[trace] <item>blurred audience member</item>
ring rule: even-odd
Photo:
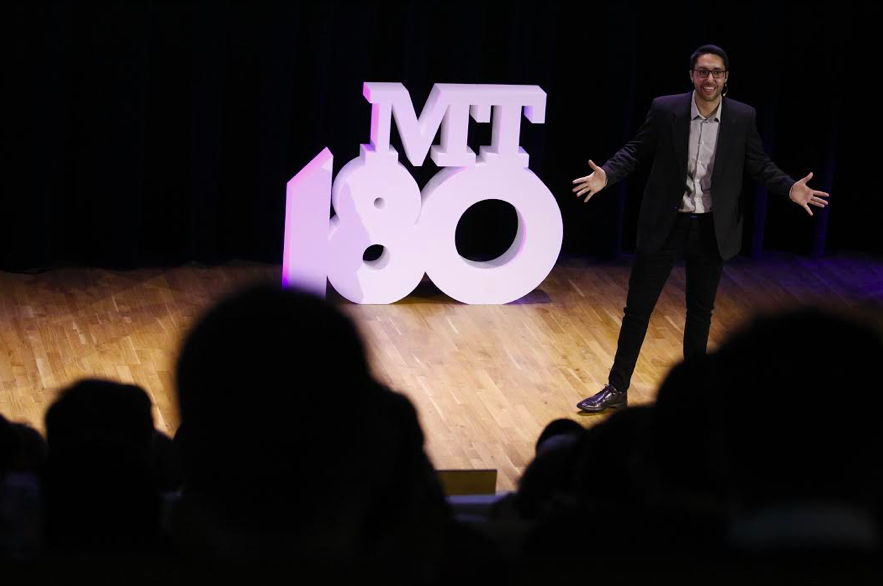
[[[27,424],[9,422],[0,414],[0,560],[23,560],[32,559],[40,553],[43,545],[43,523],[44,513],[42,487],[40,480],[47,456],[47,447],[41,435]]]
[[[781,314],[761,316],[732,336],[719,350],[716,374],[720,409],[713,414],[722,426],[726,480],[735,514],[731,535],[735,547],[746,549],[777,550],[865,550],[881,547],[877,518],[883,486],[880,462],[883,457],[883,428],[880,424],[880,392],[874,389],[875,367],[883,362],[883,343],[879,333],[865,323],[821,309],[807,308]]]
[[[155,433],[149,397],[141,387],[104,380],[82,380],[64,391],[46,413],[46,427],[49,455],[46,478],[49,546],[55,554],[136,554],[160,551],[162,547],[160,491],[151,468],[151,448]]]
[[[307,294],[261,285],[230,297],[207,313],[185,340],[178,364],[177,377],[182,423],[178,438],[183,457],[185,486],[174,524],[176,541],[189,554],[215,557],[303,559],[321,561],[367,557],[431,569],[444,555],[450,516],[439,485],[423,449],[423,435],[410,400],[379,385],[370,374],[361,338],[352,322],[330,304]]]

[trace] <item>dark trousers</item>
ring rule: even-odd
[[[683,342],[685,359],[705,354],[716,293],[722,272],[723,262],[718,250],[711,213],[701,214],[679,213],[674,227],[666,242],[659,251],[651,254],[637,253],[631,272],[626,304],[618,341],[618,346],[608,382],[621,392],[627,390],[643,343],[650,318],[662,290],[679,256],[684,255],[686,262],[686,319]]]

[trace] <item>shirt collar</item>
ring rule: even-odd
[[[696,104],[696,91],[694,90],[691,97],[691,120],[695,120],[698,116],[701,118],[701,115]],[[717,108],[708,118],[720,123],[723,98],[722,97]]]

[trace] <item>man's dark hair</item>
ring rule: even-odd
[[[690,68],[691,70],[695,69],[696,61],[701,55],[708,54],[713,54],[719,56],[723,61],[725,70],[729,70],[729,61],[727,53],[720,47],[715,45],[708,44],[700,47],[690,56]]]

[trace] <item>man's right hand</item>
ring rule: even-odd
[[[588,202],[591,197],[603,189],[607,184],[607,177],[605,171],[600,167],[594,164],[593,160],[589,160],[588,162],[593,171],[590,175],[578,178],[573,181],[574,187],[572,191],[579,197],[586,195],[584,202]]]

